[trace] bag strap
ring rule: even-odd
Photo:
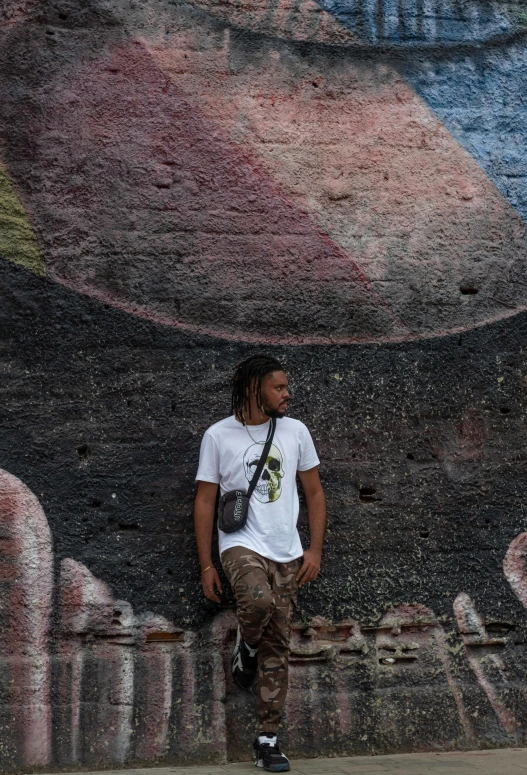
[[[273,439],[276,426],[276,418],[271,418],[270,430],[259,461],[251,480],[247,494],[247,498],[250,499],[258,481],[265,464]]]

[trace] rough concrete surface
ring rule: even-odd
[[[254,699],[232,687],[227,666],[236,623],[229,591],[219,607],[203,599],[192,531],[194,478],[202,432],[229,412],[229,379],[235,363],[262,349],[282,359],[292,384],[291,414],[309,425],[320,457],[329,517],[322,573],[300,596],[292,643],[290,694],[281,738],[291,756],[341,756],[509,747],[526,743],[527,471],[526,439],[527,343],[527,18],[523,4],[501,0],[195,0],[3,0],[0,9],[0,763],[2,771],[222,763],[245,757],[255,732]],[[302,502],[300,529],[305,542],[308,519]]]

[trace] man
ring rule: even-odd
[[[232,415],[210,427],[203,436],[197,479],[198,483],[194,519],[204,595],[217,603],[222,590],[219,576],[211,561],[211,543],[218,484],[222,494],[237,489],[247,490],[270,432],[271,418],[276,418],[276,429],[263,469],[250,500],[247,524],[232,534],[219,530],[219,548],[222,565],[235,594],[239,626],[232,661],[232,678],[241,688],[249,689],[258,675],[258,706],[259,730],[254,745],[256,765],[272,772],[290,771],[289,761],[278,746],[277,734],[286,698],[291,625],[298,586],[314,580],[319,573],[326,519],[325,500],[318,472],[319,461],[309,432],[303,422],[285,417],[290,396],[286,374],[277,359],[264,355],[254,355],[237,365],[233,374]],[[297,472],[304,488],[309,514],[310,546],[303,552],[297,528],[299,504],[296,480]]]

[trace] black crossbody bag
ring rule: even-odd
[[[232,533],[244,527],[247,521],[248,515],[249,502],[261,474],[271,447],[276,427],[276,419],[272,417],[269,433],[262,452],[261,456],[250,483],[247,491],[240,489],[227,492],[219,498],[218,509],[218,525],[219,529],[226,533]]]

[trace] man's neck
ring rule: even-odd
[[[270,417],[265,414],[260,416],[259,412],[254,413],[250,417],[247,411],[244,417],[245,424],[249,426],[253,426],[260,425],[266,423],[270,420]],[[239,422],[243,422],[240,417],[236,416],[236,418]]]

